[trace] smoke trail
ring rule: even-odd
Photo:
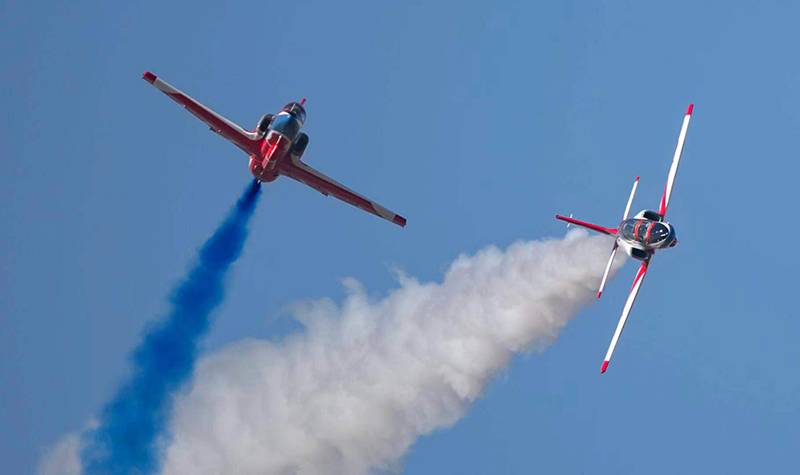
[[[163,473],[167,475],[236,473],[241,474],[360,474],[398,470],[401,457],[420,435],[454,424],[480,395],[487,382],[506,365],[515,352],[544,349],[581,306],[593,298],[610,245],[607,237],[589,237],[577,230],[564,239],[517,243],[502,251],[492,246],[472,256],[460,256],[449,268],[442,283],[421,283],[401,275],[399,287],[381,300],[370,301],[356,281],[345,281],[349,295],[340,306],[329,299],[298,305],[293,312],[306,330],[277,344],[261,340],[245,340],[200,360],[192,384],[177,398],[169,429],[172,436],[164,455]],[[40,474],[77,474],[74,437],[66,436],[41,462]],[[620,268],[620,258],[612,270]]]
[[[172,439],[163,466],[165,475],[199,474],[360,474],[398,470],[402,455],[418,437],[456,422],[480,394],[490,378],[506,365],[515,352],[544,349],[582,305],[593,299],[610,247],[609,239],[574,232],[562,240],[517,243],[504,250],[491,247],[471,256],[460,256],[449,268],[442,283],[421,283],[401,275],[398,289],[379,301],[370,301],[357,281],[346,281],[349,295],[340,306],[328,299],[300,305],[293,311],[306,330],[277,344],[257,339],[242,341],[201,360],[191,387],[179,397],[171,424]]]
[[[158,470],[160,455],[156,448],[170,414],[173,394],[191,374],[195,364],[198,340],[208,331],[210,314],[223,301],[227,271],[240,255],[247,235],[247,227],[259,195],[260,185],[255,181],[249,185],[224,221],[198,252],[197,261],[184,279],[174,290],[170,300],[172,307],[167,316],[149,329],[132,355],[133,370],[129,380],[124,383],[102,412],[98,426],[84,436],[84,446],[80,454],[85,474],[138,474],[153,473]]]

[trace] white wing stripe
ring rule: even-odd
[[[637,176],[633,185],[625,210],[623,217],[623,221],[627,219],[632,205],[632,202],[634,198],[638,185],[639,181],[639,177]]]
[[[661,204],[660,211],[665,214],[669,204],[682,153],[689,124],[692,115],[693,105],[692,103],[684,117],[678,141],[673,158],[669,173],[667,182]]]

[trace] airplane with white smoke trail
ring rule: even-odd
[[[309,136],[300,130],[305,122],[306,112],[304,108],[305,98],[298,102],[290,102],[276,114],[265,114],[259,121],[255,130],[248,131],[210,109],[155,75],[151,72],[145,71],[143,78],[208,125],[210,129],[231,142],[250,156],[249,168],[254,177],[260,182],[271,182],[283,175],[314,188],[325,196],[331,195],[347,203],[400,226],[406,226],[406,218],[355,192],[311,167],[300,159],[309,143]]]
[[[597,299],[601,296],[617,250],[621,248],[629,255],[641,262],[630,292],[623,309],[622,314],[601,367],[601,373],[605,373],[638,293],[653,256],[657,250],[670,248],[676,246],[678,242],[673,225],[665,220],[667,209],[671,198],[677,172],[684,146],[686,136],[694,105],[690,103],[684,117],[673,159],[658,211],[642,210],[632,218],[628,218],[633,199],[639,182],[639,176],[635,180],[621,222],[617,228],[609,228],[556,214],[557,219],[615,237],[615,242],[598,290]]]

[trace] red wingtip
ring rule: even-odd
[[[300,105],[304,105],[306,101],[306,98],[302,98],[300,102]]]
[[[640,179],[640,177],[638,176],[636,176],[635,181],[639,181]]]
[[[687,110],[686,115],[692,115],[693,111],[694,104],[692,103],[690,103]]]
[[[158,77],[149,71],[145,71],[143,74],[142,78],[152,84],[156,79]]]
[[[602,291],[599,291],[597,294],[597,299],[600,299],[602,294]]]
[[[406,218],[402,217],[403,216],[396,215],[393,219],[393,221],[394,223],[400,225],[398,226],[405,227],[406,225]]]
[[[606,372],[606,371],[608,367],[609,361],[604,361],[601,367],[601,374]]]

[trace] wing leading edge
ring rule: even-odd
[[[627,299],[621,316],[613,336],[609,347],[601,368],[601,373],[605,373],[609,364],[612,355],[618,342],[641,286],[646,273],[649,267],[650,258],[642,262],[633,283],[631,290]]]
[[[287,161],[280,167],[280,173],[315,189],[325,195],[331,195],[347,203],[402,227],[406,226],[406,218],[397,214],[353,191],[297,159],[298,160]]]

